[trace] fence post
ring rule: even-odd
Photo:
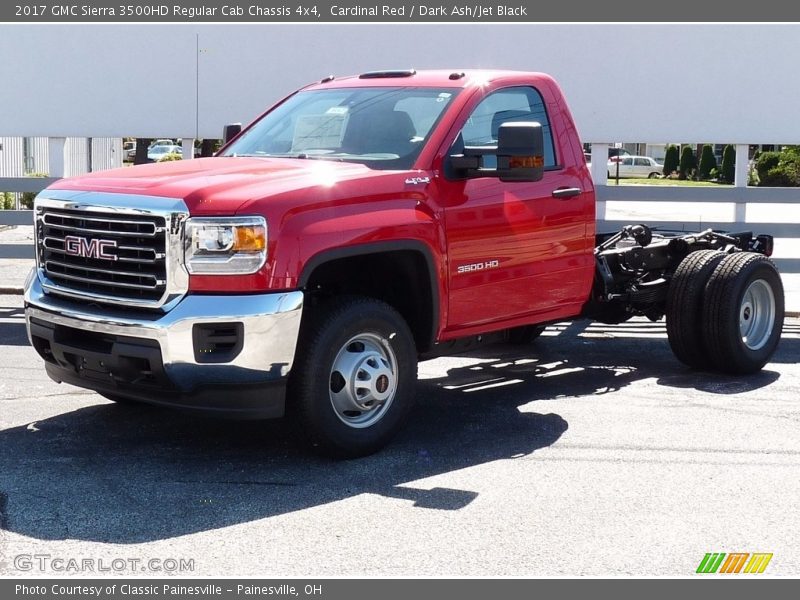
[[[194,158],[194,138],[182,138],[182,158],[185,160]]]
[[[735,177],[734,184],[736,188],[747,188],[749,172],[749,145],[745,144],[736,144],[735,149],[736,154],[735,167]],[[746,222],[747,204],[742,197],[741,201],[737,201],[735,205],[734,220],[738,224],[742,224]]]
[[[591,174],[595,186],[603,186],[607,185],[607,181],[608,169],[607,165],[608,161],[608,153],[609,143],[591,143]],[[596,201],[596,220],[604,220],[606,211],[606,201]]]
[[[66,138],[62,137],[49,137],[48,142],[49,176],[60,178],[66,176],[65,170],[66,162]]]

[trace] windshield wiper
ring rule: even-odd
[[[230,157],[253,158],[285,158],[307,160],[327,160],[341,162],[345,161],[348,157],[332,155],[316,154],[310,154],[303,152],[298,153],[235,153],[226,156]]]

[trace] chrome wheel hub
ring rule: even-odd
[[[332,406],[337,417],[348,426],[356,428],[364,428],[373,425],[385,415],[395,396],[397,383],[397,360],[388,340],[377,334],[365,333],[355,336],[345,343],[336,355],[331,369],[329,393]]]
[[[760,279],[752,282],[745,291],[740,305],[739,316],[739,328],[743,343],[751,350],[760,350],[767,342],[772,332],[776,316],[775,298],[771,288],[766,281]]]

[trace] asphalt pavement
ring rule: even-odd
[[[461,575],[692,575],[707,552],[766,552],[774,555],[764,575],[800,575],[800,433],[800,319],[788,319],[775,361],[754,377],[734,377],[692,372],[672,358],[662,324],[638,319],[616,327],[576,322],[552,326],[533,345],[489,347],[472,354],[421,363],[417,403],[410,424],[386,450],[369,458],[339,462],[316,457],[299,445],[282,422],[242,422],[208,419],[152,407],[114,405],[94,393],[51,382],[25,336],[21,296],[0,296],[0,575],[52,574],[315,575],[422,576]]]

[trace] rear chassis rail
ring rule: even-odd
[[[756,235],[752,232],[727,233],[708,229],[698,233],[673,232],[656,230],[642,224],[627,226],[617,233],[598,234],[595,251],[596,273],[591,297],[584,307],[583,315],[594,320],[609,323],[618,323],[635,316],[645,316],[654,321],[664,317],[666,299],[671,279],[681,261],[692,252],[703,250],[717,250],[726,254],[741,252],[754,252],[770,257],[775,243],[771,235]]]

